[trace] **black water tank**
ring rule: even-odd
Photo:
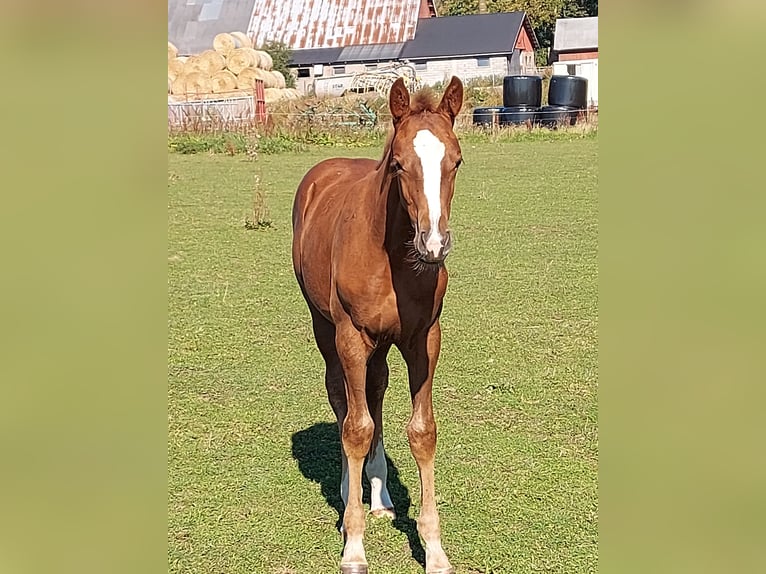
[[[503,84],[503,103],[505,107],[525,106],[540,107],[542,99],[542,78],[538,76],[515,75],[504,77]]]
[[[546,127],[555,128],[561,125],[575,125],[577,118],[579,112],[577,108],[569,106],[550,105],[541,107],[537,114],[537,118],[540,124]]]
[[[539,108],[531,106],[511,106],[509,107],[504,107],[500,113],[499,120],[500,125],[523,124],[529,122],[533,125],[536,121]]]
[[[566,106],[581,109],[585,109],[587,105],[587,79],[583,77],[567,75],[556,75],[551,77],[550,82],[548,96],[548,104],[554,106]]]
[[[490,126],[498,125],[498,116],[503,107],[482,107],[473,109],[473,124],[477,125]]]

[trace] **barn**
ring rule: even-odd
[[[464,79],[531,73],[535,70],[534,50],[540,46],[525,12],[515,12],[439,17],[433,0],[168,0],[168,36],[182,54],[198,53],[209,47],[217,33],[244,30],[257,46],[272,41],[283,42],[294,50],[291,63],[298,89],[305,93],[311,93],[317,78],[327,79],[388,67],[396,63],[407,62],[425,84],[435,84],[456,75]]]
[[[408,62],[424,83],[432,85],[456,75],[465,80],[483,77],[501,78],[510,74],[535,73],[535,50],[540,46],[525,11],[459,16],[418,18],[413,38],[402,42],[372,43],[334,48],[302,49],[294,51],[292,61],[298,80],[298,88],[307,93],[316,79],[345,75],[384,68],[396,62]]]
[[[588,78],[588,103],[590,107],[598,107],[598,17],[588,17],[586,18],[566,18],[557,20],[554,33],[554,43],[551,55],[554,75],[574,75]]]

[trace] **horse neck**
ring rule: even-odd
[[[379,198],[380,203],[378,212],[383,214],[382,220],[379,224],[383,225],[385,232],[384,241],[387,253],[396,258],[404,258],[409,253],[414,235],[414,229],[410,221],[408,213],[402,201],[398,180],[385,172],[382,179]]]

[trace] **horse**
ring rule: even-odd
[[[426,548],[426,574],[451,574],[455,572],[442,548],[440,522],[435,502],[434,469],[436,433],[432,402],[432,385],[441,344],[440,316],[448,279],[444,261],[453,246],[449,220],[457,170],[462,162],[461,148],[452,127],[463,102],[463,84],[454,76],[437,105],[434,96],[420,91],[411,97],[401,78],[392,85],[388,101],[393,123],[381,160],[334,158],[319,162],[306,173],[298,187],[294,201],[292,257],[296,278],[310,311],[316,343],[325,363],[325,382],[328,398],[338,422],[342,448],[341,497],[345,506],[341,530],[345,541],[340,566],[341,574],[366,574],[368,570],[363,543],[365,524],[361,482],[364,463],[371,488],[370,514],[380,517],[396,518],[387,486],[387,466],[383,441],[382,406],[389,375],[387,355],[392,345],[396,345],[407,365],[412,411],[406,430],[411,451],[417,465],[421,484],[421,511],[416,525]]]

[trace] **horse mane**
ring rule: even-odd
[[[410,104],[410,114],[417,114],[425,112],[435,112],[438,105],[438,100],[436,95],[432,88],[426,86],[412,94]],[[391,129],[387,136],[382,156],[376,168],[377,169],[388,163],[395,130]]]

